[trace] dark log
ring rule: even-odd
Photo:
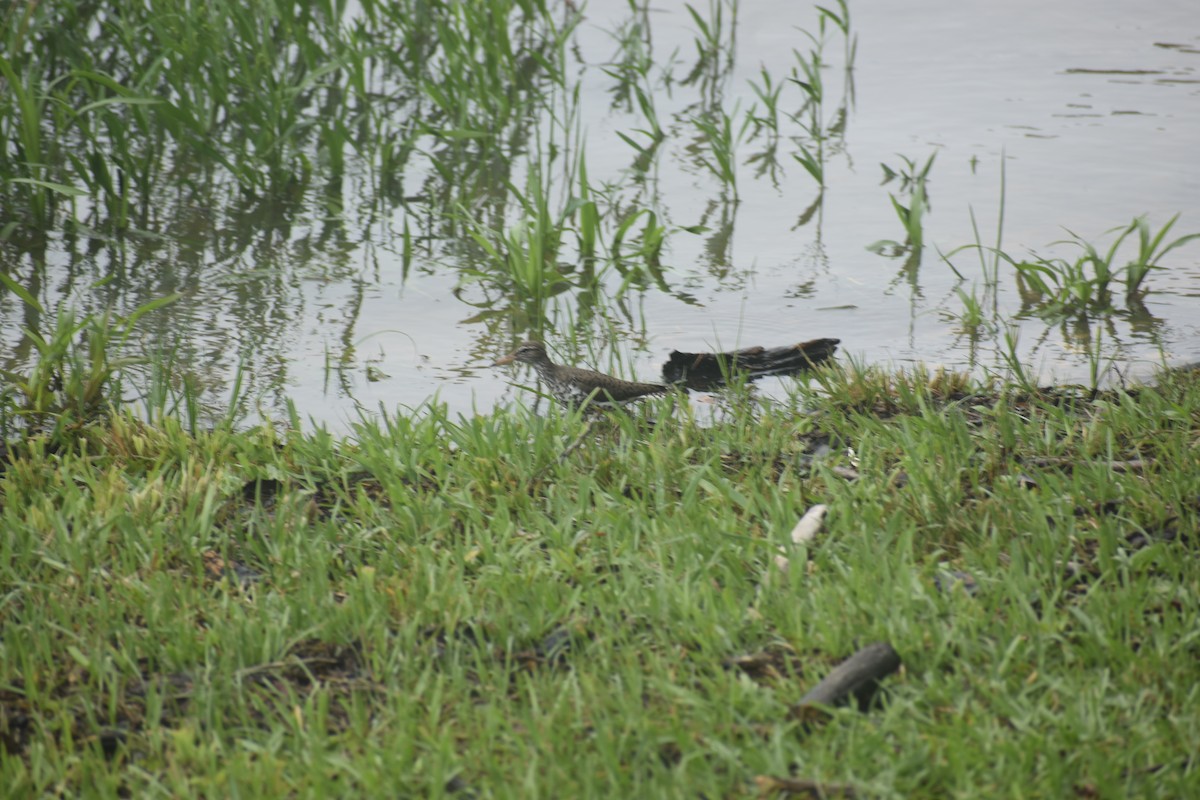
[[[743,375],[750,380],[770,375],[793,374],[813,367],[833,357],[840,339],[823,338],[792,345],[772,348],[756,347],[721,353],[689,353],[673,351],[662,369],[663,380],[668,383],[683,384],[690,389],[704,391],[724,385],[728,376]]]
[[[806,720],[823,717],[826,708],[845,704],[853,698],[862,712],[868,710],[876,694],[881,680],[899,669],[902,660],[889,643],[881,642],[866,646],[837,667],[823,680],[790,709],[793,717]]]

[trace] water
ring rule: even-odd
[[[825,50],[826,124],[845,108],[845,134],[832,140],[821,204],[816,183],[790,156],[796,124],[783,125],[778,187],[745,164],[763,140],[738,144],[738,199],[698,162],[707,151],[689,120],[707,104],[744,112],[756,101],[748,83],[764,68],[781,81],[811,43],[799,30],[817,31],[817,14],[805,4],[741,2],[737,15],[735,59],[705,86],[679,84],[694,60],[696,27],[684,10],[651,10],[653,81],[673,73],[670,93],[660,84],[653,97],[668,137],[648,173],[631,170],[634,152],[617,134],[645,126],[640,114],[611,108],[613,80],[599,70],[618,50],[613,34],[630,17],[625,1],[589,2],[570,70],[579,79],[589,175],[616,195],[655,209],[669,233],[663,259],[669,293],[651,287],[604,311],[591,366],[617,367],[630,378],[653,379],[669,351],[781,344],[834,335],[857,360],[901,366],[918,361],[980,371],[998,366],[1002,334],[965,335],[951,315],[962,308],[954,289],[983,291],[978,257],[966,251],[953,257],[965,283],[937,256],[973,241],[972,209],[985,243],[993,244],[1003,199],[1003,249],[1017,257],[1073,253],[1052,243],[1072,232],[1103,246],[1106,231],[1145,213],[1155,229],[1182,211],[1173,235],[1200,231],[1200,23],[1191,0],[1138,4],[1127,2],[1004,3],[851,3],[857,47],[851,81],[844,72],[843,41],[831,31]],[[341,431],[362,412],[417,406],[435,396],[462,414],[523,398],[508,382],[532,376],[486,366],[521,334],[485,312],[505,305],[475,285],[455,293],[472,252],[438,239],[421,248],[405,281],[400,236],[406,217],[414,231],[423,230],[420,208],[397,208],[385,219],[369,218],[348,203],[340,215],[310,196],[300,207],[176,208],[163,212],[156,234],[117,247],[55,238],[40,256],[5,251],[2,260],[18,275],[42,258],[46,276],[36,292],[52,306],[65,295],[84,307],[131,306],[169,290],[186,296],[169,314],[145,323],[146,347],[173,340],[181,363],[202,377],[210,401],[220,404],[240,358],[245,361],[253,408],[273,417],[290,398],[302,416]],[[1168,256],[1168,270],[1150,276],[1149,321],[1088,328],[1125,373],[1147,374],[1154,363],[1200,361],[1200,247],[1199,241]],[[921,164],[934,153],[923,259],[917,270],[866,249],[878,240],[905,240],[880,165]],[[1090,343],[1075,327],[1019,319],[1020,353],[1045,380],[1086,381]],[[0,329],[13,349],[25,314],[11,296],[0,307]],[[1001,272],[997,308],[1010,321],[1020,308],[1010,270]],[[560,333],[583,307],[565,294],[554,308]],[[407,179],[416,192],[430,175],[417,168]],[[789,85],[782,106],[798,109],[800,95]],[[766,394],[781,392],[785,378],[762,382]],[[117,279],[96,290],[93,281],[116,274]],[[1002,158],[1008,182],[1001,194]]]

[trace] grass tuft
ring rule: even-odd
[[[269,798],[305,794],[550,794],[564,796],[750,795],[763,776],[796,776],[882,796],[973,795],[1002,786],[1025,795],[1063,796],[1105,786],[1124,796],[1187,796],[1195,785],[1198,585],[1196,558],[1200,384],[1196,372],[1167,374],[1158,386],[1108,392],[1013,392],[941,371],[821,370],[818,391],[797,393],[791,406],[735,405],[705,425],[671,398],[593,420],[582,439],[579,415],[516,410],[454,418],[439,404],[358,424],[350,439],[269,429],[192,431],[168,418],[152,424],[118,412],[75,428],[68,447],[34,431],[8,449],[0,482],[0,778],[16,795],[87,791],[192,795],[215,787]],[[876,639],[893,643],[905,669],[886,681],[883,707],[812,730],[791,719],[788,708],[855,648]],[[831,510],[803,565],[781,577],[773,562],[797,518],[818,502]]]

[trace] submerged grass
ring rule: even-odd
[[[202,4],[173,1],[151,5],[127,2],[106,6],[69,0],[52,4],[17,4],[2,13],[7,27],[0,62],[0,201],[21,212],[16,221],[38,232],[57,227],[61,199],[88,198],[67,220],[79,217],[94,227],[118,230],[151,224],[165,182],[202,197],[213,184],[231,183],[245,196],[285,195],[309,184],[314,172],[339,185],[349,156],[357,166],[380,172],[379,188],[386,188],[416,146],[434,151],[435,168],[453,173],[450,183],[468,188],[489,155],[524,137],[532,111],[562,79],[560,47],[574,21],[541,1],[489,0],[482,2],[362,2],[351,8],[341,1]]]
[[[1195,372],[1167,375],[1158,386],[1103,393],[1017,392],[950,373],[822,372],[819,391],[798,396],[791,408],[737,404],[706,426],[673,399],[595,421],[580,445],[578,416],[511,411],[452,419],[440,405],[360,424],[351,439],[271,430],[188,432],[170,417],[147,423],[118,412],[55,442],[37,436],[10,443],[0,484],[0,782],[18,796],[42,793],[526,797],[752,796],[757,776],[789,776],[848,785],[866,796],[1191,796],[1200,783],[1193,743],[1200,737],[1197,528],[1200,517],[1200,380]],[[801,728],[787,707],[861,644],[889,640],[905,661],[877,711],[843,711],[821,729]],[[773,561],[796,519],[815,502],[832,509],[807,563],[780,575]]]

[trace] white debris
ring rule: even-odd
[[[793,546],[811,544],[815,539],[822,526],[828,511],[828,506],[824,504],[819,504],[813,506],[804,514],[791,531],[789,539]],[[790,565],[787,548],[779,547],[779,554],[774,557],[775,566],[782,573],[787,575]]]

